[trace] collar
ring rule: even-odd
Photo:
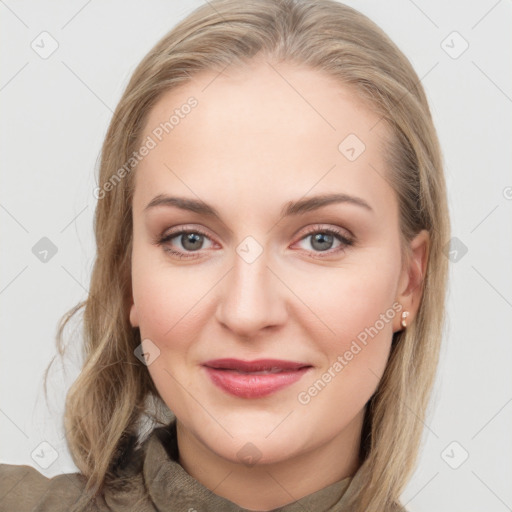
[[[200,512],[251,512],[222,497],[215,494],[186,472],[178,461],[178,450],[176,428],[176,417],[167,426],[155,428],[145,442],[146,446],[143,462],[143,478],[150,498],[158,512],[169,512],[178,510]],[[360,474],[356,473],[355,477],[348,477],[317,491],[294,502],[275,509],[273,512],[305,512],[309,511],[342,512],[348,512],[346,506],[351,496],[360,484]]]

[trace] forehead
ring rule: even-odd
[[[247,206],[261,203],[262,198],[280,203],[309,194],[340,192],[363,196],[378,206],[392,199],[393,192],[383,177],[386,171],[384,158],[387,127],[351,88],[317,71],[287,63],[268,62],[260,60],[243,67],[229,68],[223,72],[203,72],[192,77],[191,81],[163,95],[148,115],[142,139],[152,138],[156,144],[137,166],[135,202],[148,201],[155,195],[166,192],[187,195],[194,194],[222,208],[225,202],[240,202]]]

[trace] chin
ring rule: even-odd
[[[285,444],[283,439],[276,436],[275,440],[267,439],[262,435],[260,439],[247,440],[247,441],[238,440],[210,447],[213,450],[221,457],[233,463],[243,465],[249,467],[256,465],[275,464],[286,460],[296,455],[301,448],[289,438]]]
[[[236,413],[222,423],[229,434],[217,424],[217,428],[212,430],[210,425],[202,423],[194,428],[197,437],[212,451],[221,457],[234,463],[247,465],[247,466],[276,463],[290,458],[302,451],[307,444],[307,425],[298,425],[284,414],[273,415],[263,411],[259,413]]]

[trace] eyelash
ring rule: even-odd
[[[320,225],[314,225],[299,239],[299,242],[314,234],[325,234],[332,235],[341,242],[341,245],[336,249],[325,251],[308,251],[313,253],[315,258],[322,258],[330,256],[346,250],[346,248],[354,245],[355,240],[351,238],[346,237],[341,231],[334,228],[324,228]],[[198,234],[210,239],[207,233],[198,228],[189,229],[185,228],[181,228],[166,235],[159,237],[154,241],[157,246],[162,246],[163,250],[180,259],[198,258],[193,253],[200,251],[193,251],[190,255],[173,249],[165,244],[177,237],[184,234]]]

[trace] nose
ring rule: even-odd
[[[222,280],[220,296],[216,312],[216,317],[219,323],[238,337],[247,339],[255,337],[264,330],[275,330],[286,322],[288,313],[286,308],[287,288],[272,269],[268,266],[269,262],[264,251],[255,261],[249,262],[235,253],[233,267],[226,277]]]

